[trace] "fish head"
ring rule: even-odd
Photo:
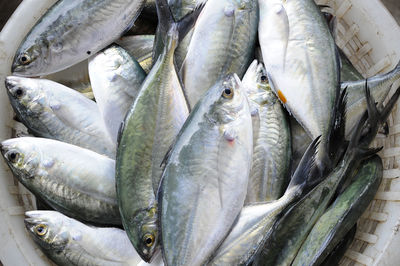
[[[37,41],[32,43],[24,42],[17,51],[15,56],[13,60],[11,71],[14,75],[23,76],[37,76],[47,74],[49,65],[48,63],[50,58],[52,57],[50,46],[48,41],[44,39],[40,38]]]
[[[230,74],[224,78],[210,89],[208,93],[210,95],[206,95],[205,100],[208,100],[212,102],[208,113],[206,114],[211,121],[216,124],[219,125],[227,124],[235,120],[241,113],[247,103],[247,99],[245,91],[242,87],[242,83],[236,74]]]
[[[69,218],[55,211],[29,211],[25,213],[26,217],[24,221],[26,229],[32,237],[35,242],[41,247],[46,250],[50,250],[53,252],[60,252],[64,250],[64,249],[70,241],[70,234],[64,225],[64,224]]]
[[[34,144],[29,141],[25,141],[26,138],[16,138],[3,141],[0,145],[0,150],[3,157],[15,176],[18,177],[19,181],[26,186],[33,180],[36,173],[40,164],[40,160],[39,153],[36,149]]]
[[[131,240],[133,245],[140,256],[144,261],[149,262],[157,250],[158,242],[157,217],[156,219],[157,211],[155,207],[152,207],[148,209],[143,209],[137,212],[136,213],[133,218],[133,222],[138,231],[132,236]]]
[[[17,109],[19,113],[20,112],[32,112],[37,113],[44,109],[44,102],[46,98],[44,94],[41,89],[40,83],[35,79],[13,76],[8,76],[5,80],[5,84],[10,101],[13,107]],[[27,115],[32,115],[31,113]]]

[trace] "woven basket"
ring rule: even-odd
[[[389,119],[390,132],[388,138],[377,138],[373,146],[384,146],[384,150],[380,154],[384,163],[383,181],[375,198],[359,221],[355,239],[342,260],[340,265],[400,265],[400,237],[398,233],[400,229],[400,173],[398,160],[400,155],[400,110],[397,105]],[[359,71],[366,77],[390,71],[396,64],[400,58],[400,28],[379,0],[319,0],[318,4],[331,6],[337,18],[338,44],[344,51]],[[5,163],[1,159],[0,166],[0,220],[2,224],[0,228],[0,260],[5,266],[12,265],[48,265],[52,264],[33,242],[26,231],[23,222],[24,212],[36,208],[34,198],[12,175]],[[19,44],[30,28],[40,17],[56,0],[24,0],[10,19],[0,35],[0,141],[15,136],[16,131],[23,131],[24,127],[13,120],[13,112],[8,100],[4,86],[4,77],[10,74],[11,62]]]

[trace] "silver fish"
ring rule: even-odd
[[[202,265],[209,260],[212,254],[221,243],[228,233],[243,206],[246,194],[252,154],[252,138],[251,119],[247,97],[236,74],[227,77],[216,83],[203,97],[194,108],[184,125],[167,159],[158,195],[158,203],[163,255],[166,265]]]
[[[36,24],[32,28],[20,45],[13,60],[12,71],[14,75],[29,76],[36,76],[50,74],[64,69],[86,59],[92,54],[97,52],[120,37],[124,31],[131,26],[139,14],[145,0],[135,0],[131,1],[125,0],[60,0],[50,8]]]
[[[140,258],[132,246],[126,234],[123,230],[116,228],[101,228],[89,226],[55,211],[29,211],[25,213],[26,217],[24,221],[27,230],[33,239],[40,247],[44,253],[58,265],[105,265],[109,266],[126,265],[136,265],[140,262]]]
[[[332,120],[338,82],[338,63],[336,57],[335,43],[324,17],[313,0],[298,0],[294,1],[274,0],[259,0],[260,9],[259,40],[266,69],[271,86],[284,105],[289,111],[305,129],[312,139],[322,135],[321,144],[319,148],[320,152],[317,161],[324,161],[324,152],[327,148],[327,140]]]
[[[144,261],[149,262],[158,246],[158,240],[155,193],[157,189],[162,172],[161,164],[164,157],[188,115],[189,111],[186,101],[174,64],[174,54],[178,41],[178,24],[173,22],[166,37],[166,45],[163,52],[144,81],[137,97],[126,117],[119,133],[116,170],[116,184],[120,209],[124,227],[132,243]]]
[[[89,73],[94,95],[108,133],[113,142],[116,143],[119,128],[127,113],[137,96],[142,83],[146,76],[146,74],[137,61],[126,51],[118,45],[113,45],[103,50],[89,60]]]
[[[89,150],[55,140],[29,137],[23,137],[2,141],[0,148],[1,152],[6,162],[18,180],[34,194],[42,199],[53,208],[69,216],[82,220],[99,224],[121,224],[120,216],[117,203],[115,187],[115,161]]]
[[[257,0],[208,0],[195,26],[192,38],[189,46],[188,51],[180,71],[190,106],[194,106],[201,96],[223,76],[230,73],[236,73],[241,79],[251,61],[256,39],[258,18],[258,5]]]
[[[245,75],[242,82],[249,99],[250,109],[252,118],[253,136],[253,148],[252,165],[249,178],[248,190],[246,198],[246,204],[254,202],[267,202],[275,200],[281,197],[288,182],[288,178],[291,156],[291,138],[289,122],[281,104],[269,86],[264,67],[255,60],[250,66]]]
[[[98,107],[95,102],[88,99],[79,93],[58,83],[44,79],[36,79],[12,76],[8,76],[5,82],[10,101],[18,117],[35,136],[50,138],[62,141],[90,149],[98,153],[106,155],[111,158],[115,158],[116,146],[109,136],[105,127]]]

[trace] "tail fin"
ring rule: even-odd
[[[340,63],[340,58],[338,49],[336,48],[337,75],[338,84],[337,82],[335,103],[333,112],[334,116],[331,122],[326,144],[327,145],[326,149],[328,153],[328,163],[325,170],[328,171],[334,168],[341,157],[347,145],[345,138],[346,111],[347,97],[347,89],[341,90],[341,84]]]
[[[181,41],[186,35],[194,25],[205,4],[203,3],[199,4],[193,11],[185,16],[179,21],[175,21],[175,20],[168,4],[168,0],[156,0],[156,5],[158,18],[159,22],[158,27],[164,45],[166,45],[166,38],[167,34],[173,25],[177,23],[177,27],[179,35],[179,41]]]
[[[316,183],[314,176],[317,171],[314,171],[315,163],[315,158],[317,151],[318,146],[320,142],[320,136],[315,138],[313,142],[309,145],[300,162],[292,177],[287,189],[287,192],[291,190],[295,187],[300,187],[301,191],[308,190]],[[319,180],[319,174],[317,178]]]

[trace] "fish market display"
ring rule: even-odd
[[[29,211],[25,213],[25,225],[32,238],[41,248],[43,252],[59,265],[121,265],[137,265],[141,260],[139,256],[131,245],[128,238],[123,230],[116,228],[99,228],[88,226],[80,222],[55,211]]]
[[[18,49],[13,61],[12,70],[13,74],[24,76],[36,76],[50,74],[62,70],[87,58],[92,54],[94,54],[117,39],[125,30],[129,29],[139,14],[145,0],[60,0],[54,4],[30,31]]]
[[[247,265],[338,265],[359,234],[356,223],[375,196],[383,176],[383,162],[377,154],[382,148],[369,148],[378,132],[387,133],[394,119],[388,118],[400,95],[400,62],[389,72],[364,79],[365,73],[357,72],[361,64],[379,63],[370,71],[394,58],[396,53],[380,59],[359,59],[368,45],[355,52],[352,42],[344,42],[342,36],[352,36],[340,22],[336,24],[337,6],[319,5],[312,0],[53,0],[40,9],[43,15],[30,25],[25,20],[17,21],[28,33],[0,59],[9,69],[5,82],[5,91],[14,113],[7,112],[3,115],[15,119],[6,125],[11,137],[0,142],[0,151],[10,173],[37,198],[21,197],[26,207],[31,205],[42,211],[26,211],[25,229],[45,255],[58,265],[200,266]]]
[[[116,146],[108,134],[96,103],[88,99],[81,94],[62,85],[53,81],[44,79],[35,79],[12,76],[8,76],[5,82],[11,104],[18,117],[35,136],[55,139],[86,148],[107,156],[111,158],[115,158]]]
[[[146,76],[146,74],[137,61],[126,51],[117,45],[114,45],[100,52],[89,61],[89,73],[92,85],[93,91],[96,101],[109,135],[113,142],[116,144],[118,132],[120,125],[124,119],[127,112],[138,94],[142,83]]]
[[[45,200],[45,202],[55,209],[72,217],[86,221],[90,221],[99,224],[114,224],[119,225],[121,221],[116,198],[114,173],[115,161],[107,157],[77,146],[49,139],[26,137],[11,139],[1,142],[1,152],[6,162],[18,180],[34,194]]]
[[[265,70],[261,64],[259,66],[255,60],[250,66],[243,79],[243,87],[245,87],[249,100],[253,131],[253,151],[251,172],[249,177],[248,192],[246,198],[246,203],[257,202],[272,201],[281,197],[288,182],[288,172],[290,167],[291,151],[291,147],[289,122],[281,104],[278,99],[272,91],[268,84]]]

